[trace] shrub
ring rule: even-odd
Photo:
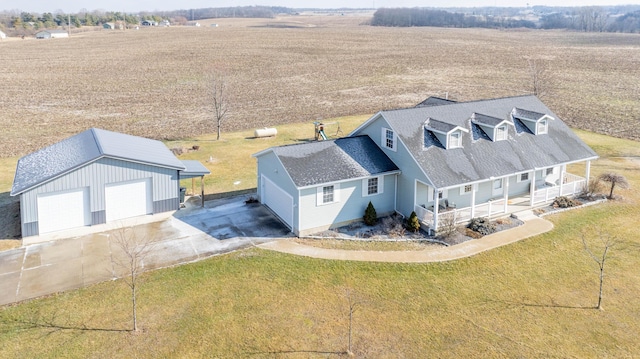
[[[404,227],[400,216],[396,215],[391,216],[383,218],[382,223],[384,229],[390,237],[395,238],[400,237],[404,237],[406,229]]]
[[[411,211],[413,212],[411,214],[407,220],[407,229],[413,232],[418,232],[420,228],[420,222],[415,211]]]
[[[372,226],[376,224],[377,220],[377,214],[375,209],[371,201],[370,201],[365,211],[363,218],[364,223],[370,226]]]
[[[487,235],[496,232],[496,225],[490,222],[488,218],[482,217],[472,218],[467,227],[473,231],[481,234],[482,235]]]
[[[556,197],[552,205],[555,208],[566,208],[578,206],[582,204],[580,201],[569,198],[565,196],[558,196],[560,197]]]

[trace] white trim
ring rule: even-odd
[[[528,172],[521,172],[523,173],[516,174],[516,179],[517,183],[526,182],[524,181],[529,181],[530,173]],[[526,179],[522,179],[523,174],[524,175],[527,175],[527,177]]]
[[[384,191],[384,176],[376,176],[372,177],[366,178],[362,180],[362,197],[368,197],[378,195],[383,193]],[[369,186],[369,181],[373,179],[377,179],[377,191],[374,193],[369,194],[368,192]]]
[[[381,142],[380,146],[381,148],[390,150],[396,152],[397,150],[397,135],[395,131],[391,128],[383,127],[381,127]],[[387,144],[389,140],[391,141],[392,145],[390,148]],[[390,131],[391,135],[391,139],[390,140],[387,136]]]
[[[365,176],[367,177],[362,177],[350,178],[331,182],[321,183],[304,186],[299,187],[295,187],[299,190],[307,189],[312,188],[316,188],[319,186],[328,186],[326,185],[345,183],[349,182],[362,180],[368,178],[370,178],[370,176]],[[396,174],[400,174],[402,172],[398,170],[397,171],[385,172],[381,174],[379,174],[379,176],[383,176]]]
[[[452,132],[447,135],[447,149],[462,148],[462,133],[458,131],[454,131],[456,132]],[[455,145],[452,140],[454,135],[457,135],[457,142]]]
[[[333,184],[323,185],[317,187],[317,197],[316,206],[320,206],[327,205],[340,202],[340,185],[337,183]],[[333,200],[329,202],[324,202],[324,188],[328,188],[326,187],[333,187]]]
[[[491,180],[492,195],[498,195],[503,194],[504,190],[504,178],[499,178],[495,179],[496,178],[492,179]],[[500,181],[500,185],[499,188],[496,188],[496,185],[497,181]]]
[[[500,126],[496,126],[494,130],[495,134],[494,135],[494,142],[506,140],[508,139],[508,129],[506,125],[498,125]],[[500,129],[503,129],[502,136],[501,138],[500,134]]]

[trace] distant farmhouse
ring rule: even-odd
[[[117,29],[122,30],[122,24],[115,24],[111,22],[104,22],[106,23],[102,24],[102,28],[106,30],[113,30]]]
[[[158,23],[152,20],[143,20],[141,23],[142,26],[158,26]]]
[[[69,36],[67,31],[63,30],[45,30],[39,32],[35,35],[37,39],[42,39],[61,38],[68,38]]]
[[[7,37],[5,33],[1,31],[0,32],[0,40],[5,39]]]

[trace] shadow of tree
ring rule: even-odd
[[[10,197],[9,192],[0,193],[0,240],[13,239],[21,239],[20,216],[20,208],[19,197]]]
[[[57,311],[46,317],[38,312],[34,312],[27,318],[13,318],[2,315],[0,319],[1,326],[0,331],[2,333],[21,331],[25,331],[37,329],[44,329],[45,331],[44,335],[47,336],[60,331],[105,332],[130,332],[130,329],[102,328],[89,326],[85,324],[80,324],[70,323],[70,321],[64,322],[58,318],[58,314]]]

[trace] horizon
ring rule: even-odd
[[[524,8],[536,6],[561,7],[610,6],[632,6],[640,4],[616,4],[606,0],[544,0],[537,2],[533,0],[433,0],[428,5],[418,0],[360,0],[349,2],[354,6],[345,7],[343,2],[334,0],[322,1],[315,0],[306,2],[305,7],[293,0],[283,0],[273,4],[273,0],[226,0],[220,1],[213,5],[209,1],[201,0],[188,0],[177,3],[165,0],[156,1],[148,0],[141,0],[133,3],[126,0],[98,0],[88,3],[83,0],[62,0],[54,3],[44,0],[31,0],[28,4],[15,0],[3,1],[1,12],[56,13],[76,13],[97,11],[134,13],[141,12],[165,12],[183,10],[251,6],[282,7],[294,9],[348,9],[352,10],[365,9],[425,7],[434,8],[472,8],[491,7]]]

